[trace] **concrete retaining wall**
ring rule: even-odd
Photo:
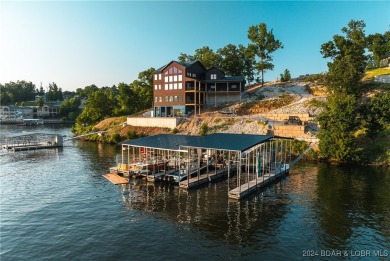
[[[127,125],[129,125],[141,127],[155,127],[168,128],[172,129],[176,127],[179,123],[181,119],[179,118],[154,117],[148,118],[136,117],[132,118],[128,117],[127,120]]]
[[[273,120],[280,121],[284,121],[284,120],[289,118],[289,116],[298,116],[302,122],[307,121],[308,121],[312,119],[309,114],[305,113],[307,114],[260,114],[264,117]]]

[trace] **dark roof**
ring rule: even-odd
[[[245,81],[245,77],[243,76],[232,76],[230,77],[225,77],[222,79],[205,80],[205,82],[211,83],[216,82],[243,82]]]
[[[173,150],[177,150],[181,147],[189,147],[213,149],[237,151],[241,151],[242,152],[258,144],[265,142],[274,136],[268,135],[235,134],[217,133],[212,135],[202,136],[176,135],[170,134],[163,134],[141,138],[133,140],[122,142],[123,145],[127,145],[143,147]]]
[[[187,68],[198,62],[199,63],[200,63],[197,59],[196,61],[184,62],[180,62],[172,60],[172,61],[165,65],[157,69],[156,69],[154,73],[158,73],[161,72],[168,66],[172,63],[175,62],[185,67],[186,68]]]

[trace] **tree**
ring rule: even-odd
[[[57,84],[54,82],[50,83],[49,84],[49,91],[47,92],[46,99],[49,101],[62,101],[63,99],[62,89],[60,88],[58,88]]]
[[[390,52],[390,31],[386,31],[383,35],[379,33],[373,34],[367,36],[367,46],[368,50],[372,53],[370,55],[374,61],[374,68],[377,68],[381,66],[380,62],[382,57],[387,53]]]
[[[272,63],[273,59],[271,54],[280,48],[284,48],[283,47],[282,43],[274,37],[273,30],[267,31],[267,27],[265,23],[261,23],[258,25],[250,26],[248,32],[248,38],[252,43],[248,45],[249,50],[256,56],[259,58],[256,62],[256,68],[258,72],[261,72],[261,78],[262,86],[264,83],[264,71],[269,70],[273,70],[274,66]]]
[[[366,38],[364,32],[365,25],[364,21],[356,21],[352,20],[348,23],[348,27],[342,28],[342,31],[346,36],[334,35],[333,40],[323,44],[321,47],[321,53],[324,58],[333,58],[332,62],[328,62],[328,72],[326,78],[327,85],[332,93],[359,94],[360,92],[360,81],[364,75],[367,62],[367,58],[365,54]]]
[[[362,113],[363,122],[363,126],[367,128],[367,135],[373,138],[381,131],[385,129],[388,124],[390,124],[390,92],[386,92],[377,94],[370,99],[361,109]]]
[[[44,102],[42,97],[38,97],[37,102],[36,100],[36,104],[40,109],[44,104]]]
[[[228,45],[224,47],[217,50],[217,54],[220,55],[221,59],[221,63],[220,68],[221,69],[228,75],[233,76],[243,75],[244,74],[245,62],[245,53],[243,49],[241,48],[242,44],[238,47],[234,45],[230,44],[228,44]]]
[[[112,116],[113,114],[115,103],[113,99],[112,90],[110,89],[105,89],[101,88],[89,94],[87,101],[84,103],[85,107],[81,114],[77,118],[76,122],[79,124],[88,124],[95,123],[103,119],[108,116]]]
[[[220,55],[207,46],[203,47],[195,50],[195,54],[194,55],[190,55],[182,53],[180,55],[177,59],[181,62],[188,62],[197,60],[201,62],[206,69],[208,69],[212,67],[215,67],[219,68],[221,64],[221,60],[222,60]]]
[[[331,96],[326,104],[324,111],[318,116],[318,121],[321,128],[318,134],[320,140],[319,143],[320,156],[324,158],[343,162],[350,161],[355,161],[359,160],[359,155],[360,151],[356,146],[353,134],[357,126],[357,122],[356,117],[357,113],[356,108],[356,98],[352,95],[340,94]]]
[[[79,108],[80,104],[80,100],[73,97],[74,98],[66,99],[61,103],[60,110],[59,112],[60,116],[66,119],[71,120],[75,120],[80,113],[80,109]]]
[[[280,74],[280,81],[282,82],[286,82],[291,80],[291,75],[288,69],[285,69],[284,73],[282,74]]]

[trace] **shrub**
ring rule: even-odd
[[[206,122],[202,123],[202,124],[200,128],[199,135],[203,136],[207,135],[208,130],[208,126]]]

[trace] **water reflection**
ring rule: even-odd
[[[379,241],[384,247],[389,246],[390,198],[390,176],[388,170],[371,167],[364,167],[365,171],[361,171],[361,167],[341,167],[322,165],[318,170],[317,181],[317,190],[316,188],[317,200],[313,203],[312,211],[317,217],[321,230],[320,243],[328,248],[343,248],[347,250],[359,246],[363,249],[375,247],[369,243],[373,241],[376,247]]]
[[[283,220],[283,218],[287,210],[286,206],[288,201],[273,200],[275,196],[282,191],[282,188],[278,185],[269,189],[264,190],[251,198],[240,202],[229,202],[227,193],[228,191],[227,185],[229,180],[225,180],[197,189],[188,191],[180,189],[178,187],[166,184],[148,184],[139,180],[132,180],[130,184],[121,185],[122,199],[127,210],[142,210],[149,213],[158,214],[158,216],[168,221],[184,225],[189,225],[191,230],[201,231],[207,239],[211,240],[222,241],[228,244],[240,244],[244,243],[248,246],[258,246],[265,245],[270,239],[269,237],[274,235],[275,230]],[[260,230],[264,233],[262,237],[258,237],[256,233]]]

